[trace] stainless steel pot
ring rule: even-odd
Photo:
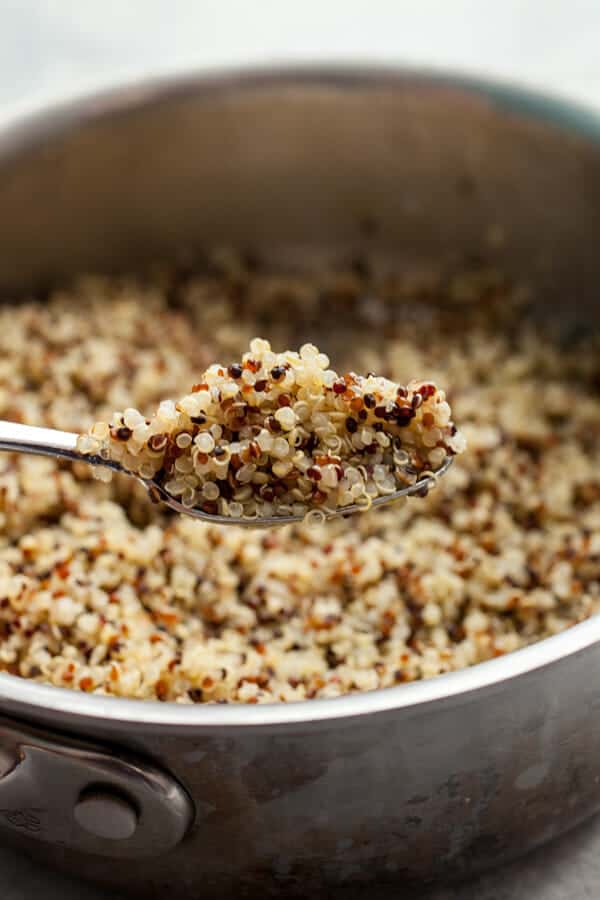
[[[37,857],[107,885],[139,891],[145,897],[235,895],[316,896],[320,889],[377,882],[397,887],[466,874],[503,862],[568,829],[600,807],[600,619],[595,618],[540,644],[460,673],[367,694],[290,705],[186,707],[97,697],[50,688],[0,674],[0,835]],[[60,108],[5,133],[0,140],[0,286],[7,298],[80,269],[120,267],[197,242],[259,246],[278,258],[319,255],[365,249],[398,265],[467,253],[492,254],[509,272],[526,277],[537,290],[539,314],[558,318],[567,329],[595,327],[600,309],[600,121],[578,108],[497,85],[400,71],[309,70],[221,75],[137,86]],[[505,241],[487,243],[491,230]]]

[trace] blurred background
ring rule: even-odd
[[[55,99],[72,96],[127,80],[200,68],[247,63],[261,64],[279,61],[357,60],[457,68],[469,72],[481,72],[539,87],[600,106],[600,1],[594,0],[350,0],[112,0],[0,0],[0,114],[5,119]]]

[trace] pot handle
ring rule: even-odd
[[[87,853],[119,858],[155,856],[167,852],[182,840],[194,818],[193,805],[187,793],[175,779],[148,762],[85,743],[40,731],[3,719],[0,723],[0,831],[6,828],[33,839]]]

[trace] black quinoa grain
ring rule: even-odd
[[[333,650],[330,646],[327,646],[325,653],[325,660],[327,665],[330,669],[334,669],[341,664],[341,660]]]
[[[397,425],[402,427],[407,426],[415,415],[415,410],[411,407],[402,407],[395,413],[395,421]]]
[[[312,454],[318,445],[318,440],[317,435],[311,434],[306,442],[304,448],[308,454]]]
[[[363,398],[364,404],[368,409],[373,409],[376,405],[376,399],[374,395],[370,393],[366,393]]]
[[[221,497],[228,501],[232,499],[233,495],[233,489],[230,485],[227,480],[221,480],[217,479]]]

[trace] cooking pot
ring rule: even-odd
[[[555,637],[491,662],[422,682],[339,698],[278,705],[181,705],[101,697],[45,686],[0,674],[0,839],[61,868],[146,897],[311,896],[351,885],[388,885],[396,891],[434,879],[461,877],[504,862],[565,831],[600,808],[600,618],[595,617]],[[307,260],[363,251],[400,268],[477,253],[532,286],[538,315],[561,323],[565,339],[598,323],[600,284],[600,120],[577,107],[508,87],[436,74],[352,68],[245,72],[137,85],[52,110],[5,132],[0,139],[0,292],[8,301],[79,271],[127,268],[199,243],[256,247],[275,260]]]

